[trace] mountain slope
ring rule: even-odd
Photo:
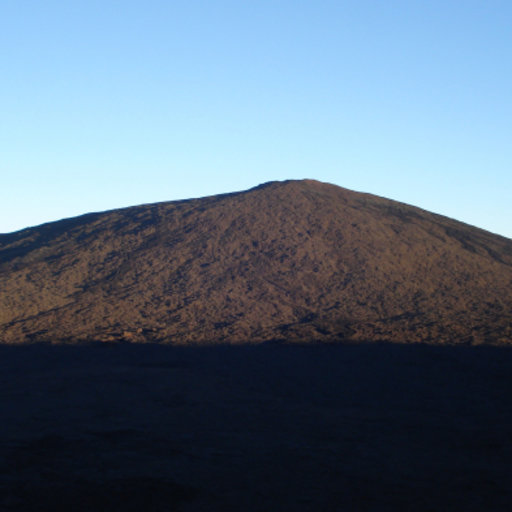
[[[101,213],[90,214],[0,236],[0,341],[11,343],[31,341],[157,341],[173,343],[256,342],[275,340],[298,341],[377,341],[447,343],[512,343],[512,240],[404,204],[310,180],[269,183],[244,192],[191,200],[140,206]]]

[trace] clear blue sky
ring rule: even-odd
[[[512,237],[512,2],[508,0],[330,0],[182,0],[68,0],[4,0],[0,1],[0,233],[77,214],[149,202],[186,198],[244,189],[266,181],[308,177],[406,202]]]

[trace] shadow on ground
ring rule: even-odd
[[[383,345],[335,346],[261,346],[201,348],[177,348],[153,345],[0,346],[1,443],[0,448],[0,511],[188,511],[283,510],[306,511],[376,511],[507,510],[511,502],[510,471],[512,464],[512,349],[485,347],[447,347]]]

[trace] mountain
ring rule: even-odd
[[[0,236],[0,341],[4,343],[104,341],[161,342],[174,344],[255,343],[270,341],[309,342],[347,342],[384,341],[405,343],[420,342],[435,344],[512,344],[512,240],[406,204],[310,180],[268,183],[243,192],[196,199],[139,206],[76,217]]]

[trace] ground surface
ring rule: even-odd
[[[282,510],[305,511],[487,511],[510,510],[512,453],[512,350],[504,348],[379,345],[347,346],[258,346],[202,348],[178,348],[149,345],[99,345],[87,346],[0,346],[0,472],[0,510],[5,511],[226,511],[259,511]]]
[[[277,340],[307,342],[370,341],[512,345],[512,240],[400,203],[322,183],[307,180],[270,183],[245,192],[192,200],[140,206],[63,220],[0,237],[0,343],[95,341],[155,341],[176,344],[245,343]]]

